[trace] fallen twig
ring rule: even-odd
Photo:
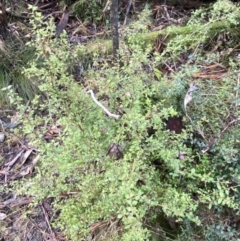
[[[56,236],[52,229],[49,221],[49,217],[42,203],[41,208],[44,214],[45,220],[46,222],[52,237],[51,237],[53,241],[57,241]]]
[[[9,207],[13,208],[14,207],[19,206],[26,205],[32,202],[33,201],[33,197],[26,197],[18,198],[17,200],[16,195],[14,195],[14,197],[5,201],[0,204],[0,208]]]
[[[22,149],[15,157],[13,160],[3,165],[7,167],[7,171],[9,171],[16,162],[20,157],[25,150],[26,149]]]
[[[112,113],[108,111],[108,109],[104,106],[96,99],[94,94],[92,90],[88,90],[90,91],[87,91],[87,93],[90,93],[93,100],[100,108],[102,108],[103,111],[110,117],[117,119],[117,120],[120,119],[121,116],[120,115],[112,114]]]

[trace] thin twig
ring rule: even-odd
[[[240,74],[238,74],[237,84],[236,97],[236,112],[238,109],[238,94],[240,79]]]
[[[15,112],[15,110],[0,110],[0,113],[11,112]]]
[[[103,111],[110,117],[117,119],[117,120],[120,119],[121,116],[119,115],[112,114],[112,113],[108,111],[108,109],[104,106],[96,99],[94,94],[92,90],[88,90],[90,91],[87,91],[87,93],[90,93],[93,100],[100,108],[102,108]]]
[[[127,18],[131,7],[133,3],[133,0],[129,0],[129,3],[127,8],[125,17],[124,21],[123,26],[125,26],[127,22]]]
[[[213,145],[222,138],[222,135],[226,132],[230,125],[234,124],[235,122],[240,121],[240,118],[236,118],[238,119],[235,119],[228,123],[225,127],[221,132],[218,137],[214,139],[214,140],[211,144],[210,143],[208,147],[203,150],[202,149],[202,153],[206,153],[209,149],[210,150]]]
[[[53,241],[57,241],[55,234],[52,229],[50,224],[48,215],[43,205],[44,204],[41,204],[41,208],[44,214],[46,223],[47,223],[47,225],[52,236],[52,239]]]

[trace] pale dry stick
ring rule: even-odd
[[[52,240],[55,241],[57,241],[56,236],[52,229],[50,224],[48,215],[43,205],[44,204],[41,204],[41,208],[44,214],[45,220],[49,229],[50,232],[52,236]]]
[[[3,165],[7,167],[7,171],[9,171],[16,162],[18,160],[25,150],[26,149],[22,149],[14,158],[13,160]]]
[[[165,3],[163,7],[165,14],[166,12],[167,19],[170,20],[171,19],[169,13],[168,14],[168,9]],[[165,0],[165,2],[166,2],[166,1]]]
[[[200,42],[199,45],[198,43],[192,55],[193,56],[195,56],[198,48],[200,46]]]
[[[100,16],[100,20],[101,20],[105,13],[108,9],[110,4],[111,4],[111,0],[108,0],[106,4],[105,5],[104,9],[102,11],[102,15]]]
[[[173,72],[173,73],[177,73],[165,62],[163,62],[167,67],[167,68]]]
[[[16,199],[11,203],[10,203],[9,207],[13,208],[13,207],[25,205],[31,203],[33,201],[33,197],[24,197],[22,198]]]
[[[11,112],[16,112],[13,110],[0,110],[0,113]]]
[[[194,92],[197,88],[197,85],[193,83],[190,83],[189,86],[189,88],[185,96],[184,101],[184,108],[187,118],[191,121],[189,122],[193,122],[189,115],[188,116],[187,107],[188,103],[192,101],[193,97],[192,96],[193,90]]]
[[[0,119],[0,124],[3,132],[4,130],[5,132],[4,127],[5,122]]]
[[[227,56],[230,56],[235,50],[239,50],[237,49],[240,45],[240,44],[238,44],[233,48],[229,49],[228,54],[227,52]]]
[[[108,0],[106,4],[105,5],[104,9],[102,11],[104,14],[106,12],[108,8],[111,3],[111,2],[112,1]]]
[[[96,99],[94,94],[92,90],[88,90],[90,91],[87,91],[87,93],[90,93],[93,100],[101,109],[102,107],[102,109],[108,116],[118,120],[118,118],[119,120],[121,116],[120,115],[112,114],[112,113],[108,111],[108,109],[104,106]]]

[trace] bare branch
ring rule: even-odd
[[[202,153],[205,153],[210,150],[213,145],[222,138],[222,136],[227,130],[230,126],[231,125],[238,121],[240,121],[240,118],[236,118],[238,119],[235,119],[228,123],[225,127],[221,132],[217,138],[215,138],[213,142],[207,147],[203,150],[202,149]]]
[[[133,0],[129,0],[129,2],[127,8],[125,17],[124,21],[123,26],[125,26],[127,22],[127,18],[131,7],[133,3]]]

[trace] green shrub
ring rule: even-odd
[[[102,10],[103,12],[104,7],[107,2],[106,0],[101,0],[91,1],[91,5],[88,0],[78,0],[80,1],[75,1],[77,2],[73,4],[73,11],[82,21],[86,21],[95,22],[93,23],[99,22],[103,13]]]
[[[38,27],[42,17],[35,12],[35,18],[32,22],[34,38],[28,45],[36,47],[37,57],[24,71],[25,77],[41,80],[40,88],[48,97],[40,102],[37,96],[23,119],[22,132],[37,146],[41,149],[41,157],[34,176],[26,185],[25,180],[16,185],[20,194],[35,196],[36,203],[45,198],[54,198],[54,207],[61,212],[54,224],[63,229],[72,240],[81,240],[87,237],[92,240],[151,240],[149,227],[160,214],[173,219],[180,223],[188,223],[201,226],[205,221],[201,216],[202,210],[227,207],[233,210],[237,208],[237,190],[234,186],[238,180],[232,181],[221,171],[225,163],[224,154],[230,163],[227,175],[233,175],[236,180],[239,172],[235,172],[237,143],[232,156],[229,151],[232,143],[226,144],[230,131],[214,146],[214,154],[201,152],[207,145],[202,136],[194,137],[197,132],[196,126],[205,130],[205,138],[215,137],[223,127],[222,118],[231,107],[226,96],[236,85],[225,82],[220,90],[211,89],[215,94],[207,99],[203,99],[204,89],[201,85],[194,95],[194,100],[188,104],[188,114],[193,118],[185,120],[186,126],[179,135],[166,130],[166,120],[171,116],[184,115],[183,103],[187,88],[186,75],[184,71],[170,81],[166,78],[156,79],[156,66],[149,60],[147,52],[141,50],[136,41],[131,44],[131,53],[125,49],[120,50],[121,64],[113,61],[100,62],[96,57],[91,69],[87,70],[82,85],[75,83],[67,65],[77,57],[71,50],[64,35],[59,39],[50,38],[54,32],[53,22],[49,22],[45,27]],[[60,135],[48,143],[42,137],[52,125],[59,127]],[[111,112],[122,117],[118,119],[110,118],[93,100],[88,91],[93,91],[97,99]],[[224,99],[223,104],[213,108],[213,104],[217,104],[220,99]],[[185,154],[179,159],[180,152]],[[83,47],[79,52],[85,52]]]

